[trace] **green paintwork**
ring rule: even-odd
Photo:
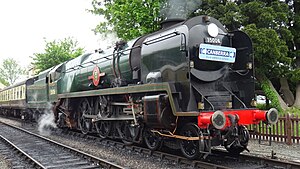
[[[50,101],[48,99],[48,91],[47,86],[49,86],[45,84],[43,85],[36,85],[28,86],[27,91],[28,104],[29,103],[42,102],[46,102]]]
[[[175,82],[188,81],[186,74],[188,73],[188,58],[185,51],[180,51],[181,41],[183,41],[184,36],[180,34],[175,34],[175,32],[180,32],[186,35],[186,45],[188,45],[188,29],[186,25],[182,25],[171,29],[159,34],[155,34],[147,38],[144,43],[142,47],[142,81],[146,82],[146,77],[149,72],[161,72],[163,82]],[[167,34],[171,36],[167,38],[164,38],[160,41],[148,44],[147,42],[150,42],[156,39],[158,39],[162,36],[166,36]]]
[[[49,101],[49,95],[48,97],[49,92],[48,88],[47,79],[49,73],[52,68],[51,68],[42,72],[36,77],[34,77],[35,81],[34,80],[34,84],[27,86],[27,101],[30,109],[31,108],[46,108],[42,105],[47,105]]]
[[[74,59],[67,62],[64,66],[63,73],[62,72],[61,77],[57,82],[57,86],[59,86],[57,90],[58,94],[81,91],[90,90],[101,88],[105,88],[110,87],[111,83],[115,78],[112,67],[113,67],[113,55],[114,48],[109,49],[105,50],[101,53],[97,53],[85,55],[80,56]],[[130,50],[127,50],[132,47],[134,40],[127,43],[123,49],[124,50],[121,54],[119,64],[121,74],[121,78],[125,80],[132,80],[132,74],[131,69],[129,63],[129,58]],[[100,77],[100,83],[98,86],[94,86],[91,79],[89,81],[89,77],[93,75],[93,70],[95,66],[99,67],[101,73],[105,73],[104,77]]]
[[[183,50],[184,48],[188,49],[189,37],[189,28],[185,25],[180,25],[169,29],[163,32],[154,34],[146,39],[142,47],[142,63],[141,67],[142,73],[142,80],[145,84],[148,81],[147,76],[150,72],[157,73],[157,72],[161,74],[161,81],[170,83],[173,87],[173,91],[178,92],[177,98],[173,96],[177,105],[177,111],[187,111],[188,102],[190,97],[190,92],[189,71],[189,58],[187,52],[187,50]]]

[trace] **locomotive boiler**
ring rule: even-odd
[[[44,76],[28,87],[28,100],[31,105],[42,105],[47,102],[52,103],[57,124],[62,127],[77,128],[86,134],[90,132],[97,132],[101,138],[112,138],[120,139],[128,144],[144,142],[151,150],[155,150],[165,145],[175,149],[180,149],[186,157],[193,159],[209,154],[212,147],[222,145],[231,153],[238,154],[247,149],[249,138],[249,133],[246,126],[264,121],[270,124],[276,123],[278,118],[278,111],[273,108],[267,111],[251,108],[255,105],[254,94],[254,73],[252,49],[252,43],[247,34],[241,31],[228,32],[218,20],[208,16],[198,16],[187,20],[175,19],[165,21],[162,25],[162,29],[151,34],[143,36],[128,42],[120,41],[112,48],[104,50],[100,49],[93,53],[86,54],[56,66],[46,71]],[[39,92],[38,88],[43,90],[44,101],[33,99]],[[43,86],[39,83],[43,81]]]

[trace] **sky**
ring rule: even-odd
[[[45,37],[46,41],[59,40],[70,37],[78,41],[80,47],[84,47],[86,51],[91,51],[98,48],[102,41],[94,33],[91,29],[95,27],[101,20],[101,16],[96,16],[86,11],[86,10],[91,8],[91,0],[13,0],[15,1],[7,0],[0,0],[0,63],[5,59],[10,57],[15,59],[23,67],[28,67],[32,60],[29,56],[33,56],[34,53],[40,53],[44,52],[45,44]]]

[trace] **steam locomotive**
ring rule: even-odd
[[[193,159],[209,155],[212,147],[222,145],[231,153],[238,154],[247,149],[249,138],[249,133],[246,126],[264,121],[269,124],[275,124],[278,119],[278,111],[273,108],[267,111],[251,108],[255,105],[254,94],[254,74],[252,50],[252,43],[248,35],[241,31],[228,32],[218,20],[208,16],[198,16],[187,20],[174,19],[163,22],[161,30],[138,38],[128,42],[122,41],[116,43],[115,47],[105,50],[100,49],[93,53],[86,54],[60,64],[42,72],[38,75],[23,82],[4,89],[0,91],[0,113],[5,114],[12,114],[26,119],[31,118],[38,118],[43,111],[50,108],[55,117],[55,122],[61,127],[66,127],[81,130],[84,134],[95,132],[102,138],[121,139],[125,144],[144,143],[153,151],[165,146],[180,150],[188,158]]]

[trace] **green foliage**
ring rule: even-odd
[[[208,15],[213,17],[219,20],[222,24],[226,25],[226,28],[230,30],[236,30],[240,28],[241,27],[244,20],[244,16],[243,16],[239,7],[237,3],[231,1],[225,2],[227,1],[223,1],[223,3],[219,3],[221,2],[217,0],[203,0],[202,4],[199,10],[198,10],[191,16],[200,15]]]
[[[52,67],[70,59],[74,58],[82,54],[84,49],[77,46],[78,45],[77,41],[70,38],[65,38],[65,39],[57,41],[56,40],[48,42],[45,39],[46,44],[44,53],[34,53],[33,59],[33,63],[32,63],[37,71],[37,73]]]
[[[290,108],[285,112],[296,115],[300,115],[300,109],[295,107],[292,107]]]
[[[22,75],[24,75],[25,71],[25,70],[20,67],[17,62],[17,61],[12,58],[9,58],[4,60],[1,67],[0,68],[0,82],[4,84],[5,85],[11,85]]]
[[[271,107],[272,107],[276,108],[281,114],[283,111],[283,110],[280,105],[278,98],[275,91],[273,91],[270,87],[268,82],[266,78],[264,77],[262,81],[260,82],[262,90],[263,90],[267,98],[271,100]]]
[[[4,79],[0,77],[0,83],[1,83],[6,86],[10,85],[9,84],[9,82],[8,82]]]
[[[266,104],[257,104],[256,107],[257,108],[261,110],[265,110],[269,109]]]
[[[118,37],[125,40],[129,40],[154,31],[160,28],[159,27],[160,19],[158,18],[159,14],[160,6],[160,0],[112,0],[105,1],[97,0],[92,1],[93,8],[90,12],[97,15],[103,15],[107,21],[100,22],[94,30],[95,33],[108,33],[112,31],[116,32]]]
[[[284,76],[288,71],[289,73],[289,67],[291,63],[292,59],[288,57],[288,48],[286,45],[285,41],[279,38],[278,34],[275,30],[266,28],[257,28],[255,24],[248,24],[244,29],[244,30],[251,38],[253,42],[253,46],[255,50],[254,53],[255,57],[255,61],[257,69],[262,73],[266,74],[270,77],[277,77]]]

